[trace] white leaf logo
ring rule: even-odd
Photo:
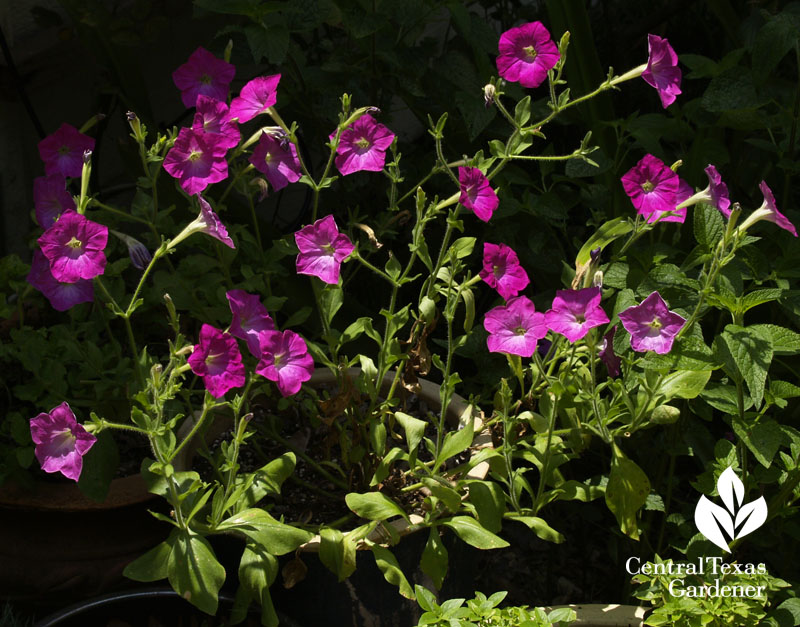
[[[724,550],[730,552],[729,542],[742,537],[759,528],[766,520],[768,514],[766,501],[763,496],[747,504],[743,504],[744,494],[744,485],[729,466],[718,478],[717,490],[726,508],[715,504],[702,495],[695,509],[695,523],[700,533],[710,541]]]

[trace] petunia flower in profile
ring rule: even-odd
[[[506,300],[515,296],[530,283],[527,273],[521,266],[517,255],[513,249],[502,243],[498,245],[485,242],[483,256],[483,267],[479,275],[488,285],[496,290]]]
[[[300,179],[301,169],[295,145],[289,141],[281,142],[269,133],[263,132],[249,160],[258,170],[264,174],[267,180],[274,190],[279,190]]]
[[[600,305],[602,294],[600,287],[591,287],[578,290],[558,290],[551,309],[545,313],[547,327],[551,330],[565,336],[570,342],[574,342],[586,336],[590,329],[608,323],[610,319]]]
[[[55,279],[51,271],[49,262],[42,252],[37,249],[33,254],[30,271],[26,279],[30,285],[41,292],[48,300],[53,308],[63,312],[78,304],[86,302],[93,302],[94,298],[93,284],[91,280],[81,279],[71,283],[60,282]]]
[[[149,265],[152,260],[152,256],[150,252],[144,244],[135,238],[124,233],[114,230],[109,231],[123,242],[127,246],[129,257],[133,266],[139,270],[143,270]]]
[[[196,110],[191,128],[195,131],[201,131],[210,136],[213,142],[226,149],[234,147],[239,143],[241,136],[237,125],[230,117],[228,105],[224,102],[201,94],[197,97]]]
[[[472,210],[477,217],[487,223],[499,205],[499,200],[496,193],[491,187],[487,178],[479,168],[469,167],[458,167],[458,174],[460,189],[459,203],[468,209]]]
[[[220,220],[207,201],[202,196],[196,195],[200,206],[200,212],[195,220],[188,225],[174,238],[168,243],[168,249],[172,249],[180,242],[196,232],[202,232],[218,240],[230,248],[235,249],[235,245],[229,236],[226,228]]]
[[[659,159],[647,153],[634,167],[621,177],[622,185],[638,213],[644,216],[648,216],[655,212],[673,211],[677,204],[676,199],[680,184],[678,175],[674,172]]]
[[[187,361],[193,373],[202,378],[204,384],[209,393],[216,398],[222,398],[230,389],[243,386],[245,382],[245,371],[241,355],[236,341],[233,336],[207,324],[203,324],[199,336],[199,341]]]
[[[96,442],[96,437],[86,431],[84,427],[77,422],[74,414],[67,402],[63,402],[48,413],[41,413],[30,421],[31,436],[35,446],[34,453],[43,470],[48,473],[60,472],[66,477],[75,481],[79,480],[83,465],[83,457]]]
[[[276,89],[282,75],[276,74],[274,75],[254,78],[241,89],[239,96],[233,99],[230,106],[230,118],[238,119],[238,123],[244,123],[267,111],[269,107],[275,105],[277,97]]]
[[[90,279],[103,274],[107,261],[104,252],[108,238],[108,227],[92,221],[80,214],[71,211],[64,214],[37,240],[45,257],[49,262],[52,275],[58,282],[73,283],[81,279]]]
[[[185,127],[181,128],[173,146],[168,152],[163,163],[163,167],[170,175],[179,180],[180,185],[187,194],[193,195],[203,191],[209,185],[225,179],[228,175],[228,165],[225,155],[227,149],[214,140],[214,136]]]
[[[196,106],[197,96],[202,94],[223,102],[227,100],[229,86],[235,75],[235,66],[217,57],[202,47],[198,47],[190,56],[186,63],[177,68],[172,74],[173,82],[180,91],[183,104],[188,108]]]
[[[525,296],[519,296],[508,301],[506,305],[495,307],[484,316],[484,327],[489,334],[487,341],[488,351],[493,352],[498,352],[526,357],[531,357],[536,349],[538,339],[544,338],[548,330],[544,313],[536,312],[533,302]]]
[[[739,232],[744,232],[754,223],[761,220],[769,221],[786,230],[796,237],[798,237],[797,231],[794,225],[777,208],[775,199],[773,193],[764,180],[758,185],[763,195],[763,201],[761,206],[749,216],[738,228]]]
[[[687,321],[676,313],[669,310],[665,302],[658,292],[654,290],[641,304],[630,307],[618,315],[623,326],[631,336],[631,345],[634,351],[641,352],[652,350],[658,354],[670,353],[675,337]]]
[[[730,218],[731,211],[730,208],[731,203],[727,186],[722,180],[721,176],[714,165],[709,164],[705,170],[709,183],[705,189],[692,195],[679,203],[678,208],[687,207],[701,202],[709,204],[717,209],[726,218]]]
[[[296,394],[300,389],[303,382],[310,379],[314,369],[314,361],[304,340],[296,333],[290,330],[282,331],[263,331],[259,334],[261,357],[255,371],[269,380],[276,382],[281,395],[285,397]]]
[[[34,178],[34,184],[33,195],[36,219],[41,228],[48,229],[55,222],[62,213],[77,209],[74,200],[66,188],[66,178],[61,174],[52,174],[52,175]]]
[[[677,95],[682,93],[680,87],[682,74],[678,66],[678,56],[665,38],[649,34],[648,39],[649,55],[647,65],[641,75],[646,82],[656,89],[661,100],[663,107],[666,108],[675,101]]]
[[[295,233],[295,240],[300,252],[296,260],[296,269],[298,274],[315,276],[324,282],[330,284],[338,284],[341,263],[352,253],[355,247],[346,234],[340,233],[332,215],[328,215],[305,227]]]
[[[536,21],[512,28],[502,34],[499,41],[499,54],[496,61],[499,75],[506,80],[512,82],[519,82],[524,88],[536,88],[545,81],[549,70],[553,68],[560,59],[560,54],[556,45],[552,40],[550,34],[541,22]]]
[[[335,164],[340,173],[344,176],[360,171],[372,171],[379,172],[384,168],[386,152],[396,136],[384,125],[377,122],[369,113],[365,113],[341,133],[340,140],[336,150]],[[335,132],[328,137],[332,142],[335,138]]]
[[[81,133],[71,125],[64,123],[56,131],[39,142],[38,147],[39,153],[45,167],[46,175],[57,174],[74,178],[81,176],[84,162],[83,155],[86,150],[94,151],[95,139]]]
[[[260,358],[261,354],[259,343],[259,333],[263,331],[274,330],[275,326],[274,322],[263,305],[259,296],[239,289],[234,289],[226,293],[232,314],[232,319],[229,329],[230,333],[235,337],[245,340],[250,351],[255,357]]]
[[[601,343],[598,355],[605,365],[607,369],[609,376],[614,377],[619,377],[621,373],[621,358],[614,353],[613,342],[617,327],[616,324],[605,334]]]
[[[647,216],[647,223],[662,222],[671,222],[684,223],[687,215],[687,210],[685,201],[691,197],[693,191],[691,186],[685,181],[679,178],[678,183],[678,191],[675,196],[674,202],[678,204],[669,212],[655,210]]]

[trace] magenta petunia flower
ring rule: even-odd
[[[241,89],[240,95],[231,101],[230,110],[231,119],[238,119],[238,123],[244,123],[267,111],[267,109],[275,104],[277,96],[276,91],[281,75],[277,74],[274,75],[254,78]]]
[[[621,358],[614,353],[613,342],[617,326],[615,325],[605,334],[601,343],[598,355],[605,365],[607,369],[609,376],[614,377],[619,377],[621,373]]]
[[[274,322],[263,305],[258,295],[251,294],[239,289],[226,292],[232,314],[232,321],[229,328],[230,333],[235,337],[245,340],[250,351],[255,357],[260,358],[261,354],[259,343],[259,333],[263,331],[275,330]]]
[[[226,148],[215,142],[214,136],[185,127],[181,128],[173,146],[168,152],[163,163],[163,167],[170,175],[179,180],[181,186],[187,194],[193,195],[203,191],[208,185],[225,179],[228,175],[228,164],[225,158]]]
[[[211,395],[217,398],[223,397],[230,389],[243,386],[245,382],[245,371],[241,354],[234,337],[208,324],[202,324],[198,342],[187,361],[195,375],[202,377],[204,385]]]
[[[777,208],[774,196],[771,190],[763,179],[759,186],[763,196],[763,201],[762,205],[753,215],[761,214],[761,219],[771,222],[788,231],[797,238],[798,236],[797,230],[794,226]],[[743,223],[742,230],[745,228]],[[750,215],[748,222],[752,217]]]
[[[517,254],[509,247],[502,243],[498,245],[485,242],[483,257],[483,268],[478,275],[491,287],[495,289],[506,300],[515,296],[529,284],[529,279],[525,270],[521,267]]]
[[[295,145],[289,141],[281,142],[269,133],[263,132],[249,160],[259,171],[263,173],[274,190],[279,190],[300,179],[301,169]]]
[[[675,337],[686,322],[683,317],[669,310],[665,302],[658,292],[654,291],[639,305],[630,307],[619,314],[619,318],[624,328],[631,334],[631,345],[634,351],[641,352],[652,350],[658,354],[670,353]]]
[[[82,172],[84,150],[94,151],[95,139],[80,133],[74,126],[64,123],[56,131],[39,142],[38,147],[40,156],[45,166],[46,175],[60,174],[66,177],[80,177]]]
[[[552,308],[546,312],[546,323],[549,329],[566,337],[571,343],[584,338],[590,329],[608,323],[609,319],[600,305],[602,295],[600,287],[591,287],[578,290],[558,290],[553,302]]]
[[[556,45],[552,40],[550,34],[541,22],[537,21],[509,29],[500,36],[499,45],[499,55],[496,61],[499,75],[506,80],[513,82],[519,82],[524,88],[536,88],[545,81],[548,71],[554,67],[561,57]]]
[[[676,199],[679,189],[679,176],[674,172],[659,159],[647,153],[634,167],[621,177],[622,184],[638,213],[644,216],[648,216],[654,212],[661,212],[674,210],[677,204]]]
[[[506,305],[493,308],[484,316],[484,327],[489,334],[487,344],[489,351],[531,357],[536,349],[538,340],[545,337],[548,330],[544,313],[536,312],[533,302],[525,296],[519,296],[508,301]]]
[[[63,402],[48,413],[41,413],[30,421],[31,436],[35,446],[35,455],[43,470],[49,473],[60,472],[66,477],[75,481],[79,480],[83,465],[83,457],[96,442],[96,437],[86,431],[84,427],[76,421],[75,416],[67,402]]]
[[[61,174],[53,174],[48,176],[35,178],[33,192],[36,220],[42,228],[47,229],[55,223],[59,216],[67,211],[75,210],[76,206],[73,198],[66,189],[66,178]]]
[[[648,39],[649,56],[646,69],[642,73],[642,78],[649,84],[656,89],[665,109],[675,100],[676,96],[682,93],[680,88],[681,80],[681,71],[678,67],[678,56],[665,38],[649,34]]]
[[[708,178],[709,184],[707,190],[710,204],[720,211],[727,219],[731,215],[729,194],[727,186],[722,180],[721,176],[714,166],[710,164],[705,168],[705,172]]]
[[[103,273],[107,262],[104,252],[108,238],[108,228],[101,224],[94,222],[75,212],[66,212],[37,240],[43,253],[48,260],[53,277],[58,281],[64,283],[73,283],[81,279],[91,279]]]
[[[296,260],[297,273],[316,276],[324,282],[330,284],[338,284],[341,263],[352,253],[355,247],[345,233],[340,233],[332,215],[328,215],[305,227],[295,233],[295,240],[300,252]]]
[[[191,55],[187,61],[173,72],[172,76],[174,84],[181,92],[182,101],[187,108],[194,107],[198,96],[202,94],[223,102],[227,100],[229,86],[235,75],[235,66],[218,58],[202,47],[198,47]]]
[[[222,148],[229,149],[236,146],[240,140],[240,132],[236,123],[231,118],[228,107],[224,102],[201,94],[197,97],[196,112],[193,119],[192,130],[204,132],[211,140]]]
[[[310,379],[314,369],[314,361],[304,340],[295,332],[287,330],[283,332],[277,331],[263,331],[259,334],[261,357],[255,372],[276,383],[281,394],[285,397],[296,394],[300,389],[303,382]]]
[[[684,204],[692,195],[692,187],[685,181],[679,178],[679,182],[678,191],[675,196],[675,200],[676,206],[672,208],[670,215],[662,217],[665,213],[664,211],[656,210],[651,213],[647,216],[647,223],[653,223],[657,221],[662,222],[673,222],[684,223],[687,215],[687,209]]]
[[[391,145],[396,136],[386,126],[377,122],[370,114],[366,113],[341,133],[340,139],[336,152],[335,164],[340,173],[345,176],[358,171],[381,171],[385,163],[386,151]],[[328,137],[332,142],[335,138],[335,132]]]
[[[71,283],[60,282],[55,279],[51,271],[49,262],[40,250],[34,250],[30,271],[26,279],[30,285],[41,292],[48,300],[53,308],[59,311],[66,311],[78,303],[91,302],[95,299],[92,280],[80,279]]]
[[[499,200],[496,193],[491,187],[487,178],[479,168],[467,167],[459,167],[458,171],[460,186],[460,192],[459,203],[468,209],[472,210],[479,219],[485,222],[489,221],[499,204]]]

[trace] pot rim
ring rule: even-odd
[[[575,610],[578,619],[571,625],[587,627],[643,627],[646,613],[649,609],[643,606],[603,603],[587,603],[583,604],[576,604],[548,606],[543,609],[548,612],[555,609],[568,608]]]

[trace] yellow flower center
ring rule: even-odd
[[[264,157],[264,160],[267,165],[269,165],[273,159],[272,155],[268,152],[267,152]]]
[[[533,45],[523,47],[523,52],[527,60],[531,62],[537,57],[537,53]]]
[[[82,242],[75,237],[74,236],[67,242],[66,246],[67,246],[74,249],[78,249],[82,247]]]
[[[199,160],[202,156],[202,152],[195,150],[194,150],[188,155],[188,160],[193,162]]]
[[[212,80],[212,78],[207,74],[202,74],[199,81],[205,84],[211,84]]]
[[[58,153],[62,155],[66,155],[70,153],[70,149],[67,145],[63,145],[58,149]]]
[[[654,188],[654,184],[648,180],[646,180],[641,186],[642,190],[646,193],[647,193],[651,192]]]
[[[520,336],[521,336],[525,335],[526,331],[526,329],[520,326],[518,326],[518,327],[514,329],[514,334]]]
[[[658,330],[663,326],[661,321],[656,317],[648,324],[652,329],[657,330]]]
[[[364,137],[361,138],[355,142],[355,145],[362,149],[367,149],[370,145],[370,143],[368,139]]]

